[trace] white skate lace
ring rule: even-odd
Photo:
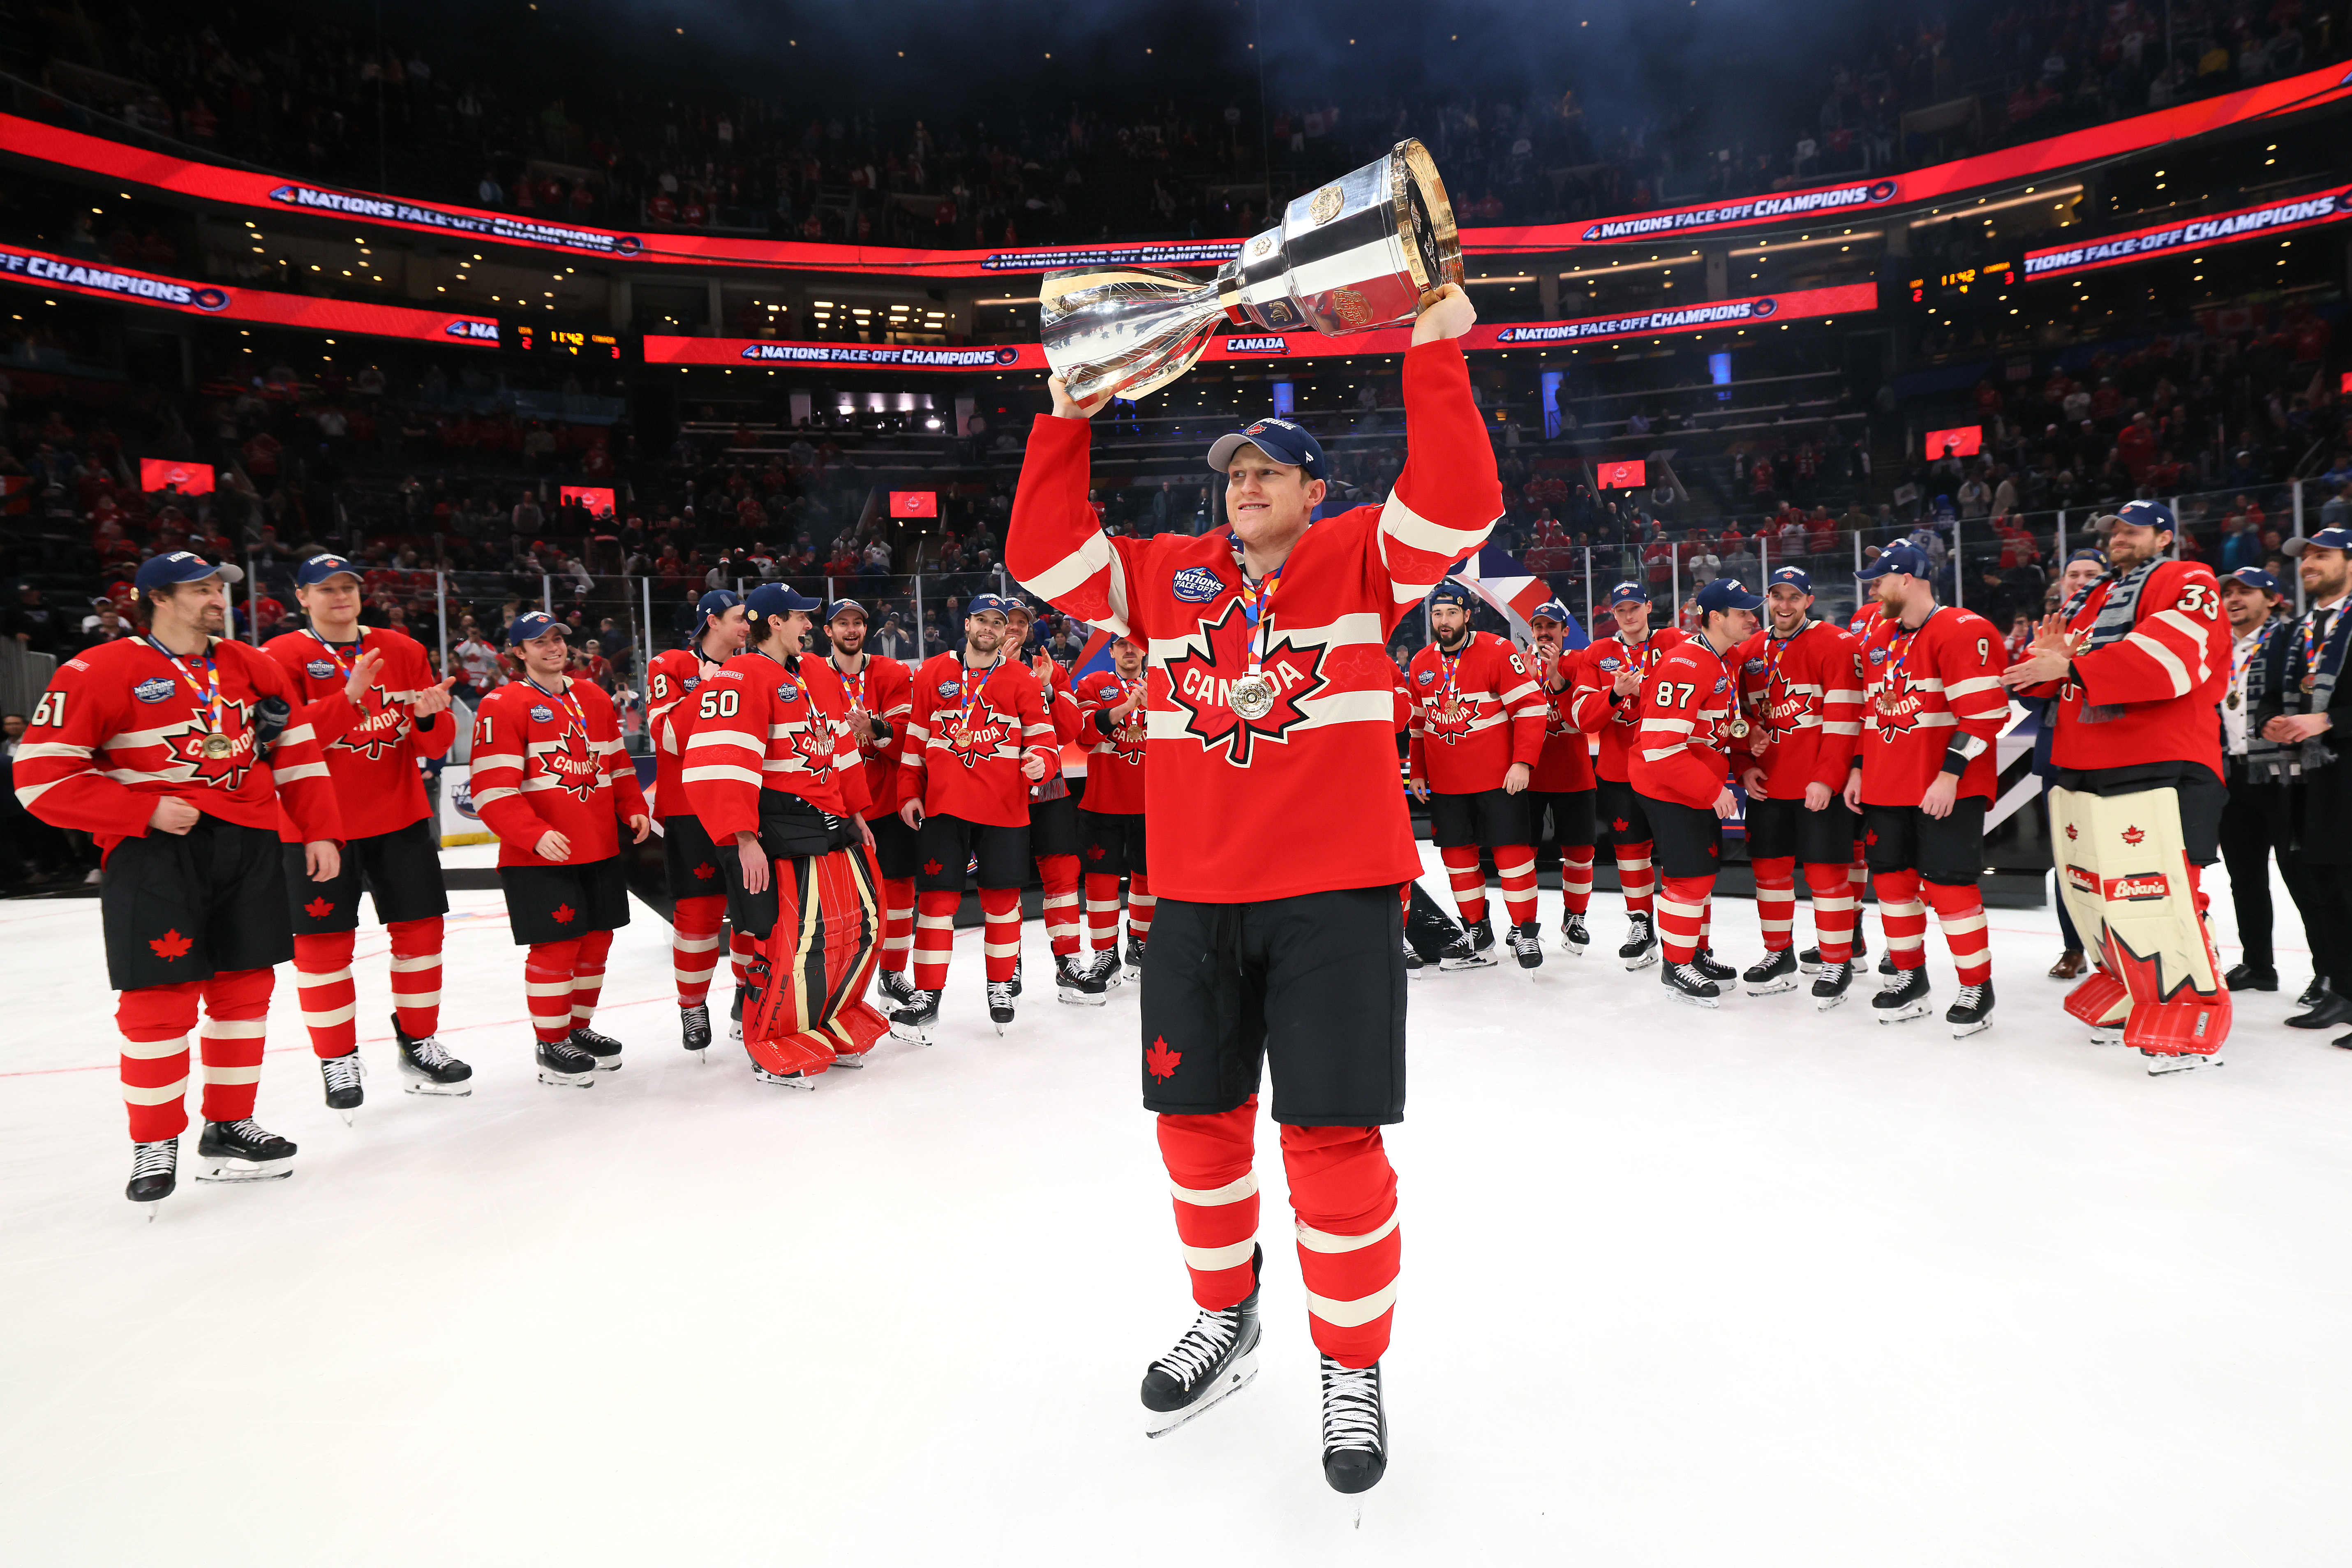
[[[1153,1363],[1154,1368],[1167,1370],[1188,1388],[1214,1366],[1238,1337],[1239,1310],[1201,1310],[1194,1323],[1171,1351]]]
[[[1677,982],[1692,986],[1710,986],[1714,984],[1713,979],[1695,964],[1681,963],[1671,966]]]
[[[354,1051],[341,1057],[321,1059],[322,1074],[329,1090],[337,1090],[358,1086],[361,1080],[362,1067],[358,1052]]]
[[[1001,1005],[1011,1006],[1014,999],[1010,982],[990,982],[987,988],[988,999],[992,1006]]]
[[[696,1005],[680,1009],[686,1024],[707,1027],[709,1022],[709,1016],[707,1005]],[[420,1047],[429,1042],[419,1042]]]
[[[410,1057],[421,1067],[436,1069],[447,1067],[454,1060],[439,1044],[434,1036],[410,1040],[408,1047]]]
[[[226,1131],[236,1139],[254,1143],[275,1142],[277,1137],[263,1129],[250,1117],[226,1124]]]
[[[596,1047],[608,1047],[618,1050],[620,1042],[584,1027],[573,1029],[571,1038],[575,1047],[587,1051]]]
[[[164,1140],[134,1145],[133,1178],[155,1174],[173,1173],[176,1170],[177,1140]]]
[[[1378,1453],[1381,1448],[1378,1380],[1376,1369],[1349,1369],[1325,1356],[1322,1361],[1324,1445],[1328,1450],[1356,1449]]]
[[[1966,984],[1959,988],[1956,1006],[1962,1010],[1972,1009],[1979,1005],[1983,999],[1985,988],[1982,984]]]

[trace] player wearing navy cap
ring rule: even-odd
[[[2243,567],[2221,578],[2220,590],[2231,637],[2229,678],[2221,710],[2227,790],[2219,826],[2219,847],[2228,871],[2242,959],[2223,978],[2229,990],[2276,991],[2279,982],[2272,940],[2271,866],[2273,847],[2287,843],[2292,819],[2284,810],[2291,791],[2254,777],[2249,764],[2250,743],[2255,739],[2251,699],[2259,681],[2271,639],[2289,624],[2277,615],[2284,595],[2274,576],[2257,567]],[[2310,870],[2298,856],[2279,854],[2278,869],[2300,909],[2309,901]],[[2304,916],[2307,931],[2316,923],[2308,912]]]
[[[1795,881],[1800,862],[1811,900],[1819,968],[1811,994],[1822,1011],[1843,1002],[1853,975],[1852,944],[1858,903],[1848,876],[1856,820],[1843,800],[1843,786],[1860,740],[1863,686],[1861,642],[1838,626],[1811,618],[1813,595],[1808,573],[1792,565],[1773,570],[1766,586],[1767,624],[1738,648],[1731,660],[1740,710],[1729,726],[1734,771],[1746,793],[1745,827],[1766,954],[1740,977],[1750,995],[1792,990],[1800,968],[1794,947]]]
[[[683,647],[656,654],[647,666],[646,732],[656,762],[653,806],[663,838],[667,887],[673,903],[673,973],[685,1050],[706,1050],[713,1037],[708,1002],[723,940],[730,946],[737,988],[730,1010],[733,1037],[740,1038],[751,942],[739,931],[722,939],[728,895],[717,847],[690,805],[682,772],[697,714],[693,693],[743,647],[748,630],[740,595],[723,587],[704,593],[695,606],[695,629]]]
[[[1653,835],[1640,797],[1630,781],[1630,754],[1638,734],[1649,672],[1687,637],[1675,626],[1652,628],[1649,594],[1639,582],[1616,584],[1608,595],[1615,629],[1571,657],[1570,715],[1584,733],[1600,736],[1601,747],[1595,762],[1597,838],[1612,847],[1629,922],[1629,935],[1617,954],[1627,969],[1639,969],[1657,960],[1658,942],[1654,919],[1654,872]]]
[[[1639,731],[1629,758],[1630,777],[1654,834],[1662,885],[1657,900],[1658,927],[1664,952],[1661,980],[1677,999],[1713,1008],[1736,972],[1714,961],[1708,948],[1712,890],[1721,855],[1721,822],[1737,808],[1729,786],[1729,748],[1746,736],[1734,677],[1734,650],[1754,632],[1763,599],[1727,576],[1708,582],[1694,596],[1699,617],[1697,632],[1668,654],[1649,675]]]
[[[455,676],[436,680],[423,647],[400,631],[362,626],[362,568],[341,555],[320,553],[298,568],[296,595],[310,625],[272,639],[262,649],[284,669],[298,693],[298,721],[310,723],[323,749],[346,834],[338,878],[323,886],[306,881],[300,845],[285,845],[299,1005],[323,1076],[326,1104],[349,1119],[363,1100],[352,965],[362,886],[388,940],[394,1031],[402,1075],[412,1094],[469,1095],[471,1067],[449,1056],[437,1040],[446,898],[439,856],[439,830],[420,779],[419,763],[448,755],[461,718],[450,711]]]
[[[1581,958],[1589,950],[1590,935],[1585,921],[1592,888],[1594,823],[1594,780],[1589,742],[1570,710],[1575,684],[1572,655],[1564,652],[1565,634],[1572,615],[1559,600],[1549,600],[1532,610],[1528,619],[1536,642],[1529,658],[1545,707],[1546,725],[1542,750],[1533,771],[1528,795],[1538,862],[1550,852],[1558,854],[1564,904],[1560,933],[1562,952]]]
[[[1857,574],[1876,596],[1880,613],[1863,638],[1865,710],[1862,740],[1843,791],[1847,807],[1862,812],[1866,852],[1895,975],[1871,1002],[1881,1024],[1923,1016],[1930,1008],[1924,950],[1927,904],[1932,902],[1956,966],[1960,992],[1945,1016],[1958,1038],[1988,1027],[1993,998],[1986,924],[1979,881],[1982,868],[1982,824],[1999,783],[1995,742],[2009,712],[2000,673],[2006,649],[2000,632],[1975,612],[1937,604],[1927,553],[1915,544],[1898,542]]]
[[[569,676],[569,627],[542,611],[518,616],[506,630],[519,676],[487,697],[477,710],[469,756],[473,803],[480,821],[499,837],[499,869],[515,945],[526,947],[525,988],[541,1083],[587,1088],[599,1071],[621,1067],[622,1043],[589,1027],[598,1005],[613,932],[630,921],[629,896],[619,856],[619,832],[625,827],[642,844],[652,829],[646,801],[623,744],[614,704],[600,686]]]
[[[842,598],[826,606],[824,630],[829,643],[829,659],[848,697],[850,731],[859,746],[868,796],[862,814],[872,837],[886,910],[876,987],[893,1005],[906,1004],[913,993],[907,976],[914,931],[918,858],[915,833],[898,816],[906,781],[902,768],[906,722],[912,709],[911,670],[903,661],[870,652],[866,646],[870,617],[856,600]]]

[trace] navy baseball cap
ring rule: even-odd
[[[706,622],[743,603],[743,598],[733,590],[721,588],[706,592],[697,602],[698,622]]]
[[[1303,427],[1285,418],[1269,417],[1217,438],[1208,453],[1208,467],[1214,472],[1224,474],[1235,450],[1244,444],[1255,444],[1279,463],[1302,468],[1308,479],[1320,479],[1327,476],[1323,451],[1316,438]]]
[[[995,596],[1000,607],[1008,618],[1015,615],[1024,616],[1034,621],[1037,618],[1037,612],[1033,604],[1018,592]]]
[[[2067,556],[2065,564],[2071,564],[2077,562],[2085,561],[2096,563],[2104,567],[2106,563],[2106,557],[2103,552],[2094,549],[2079,549],[2073,552]]]
[[[965,612],[966,618],[990,613],[1004,616],[1008,614],[1008,602],[996,595],[982,594],[975,595],[968,602]]]
[[[1773,570],[1769,580],[1768,588],[1781,585],[1790,585],[1809,595],[1813,592],[1808,572],[1790,565]]]
[[[1760,595],[1749,592],[1737,579],[1723,577],[1712,580],[1697,592],[1695,602],[1701,612],[1720,612],[1733,609],[1754,611],[1765,603]]]
[[[2156,500],[2142,499],[2128,502],[2109,517],[2095,520],[2094,526],[2110,522],[2178,532],[2178,526],[2174,514],[2169,508]]]
[[[243,569],[228,563],[215,564],[190,552],[177,551],[153,556],[140,566],[134,580],[134,588],[139,592],[202,581],[217,575],[225,583],[233,584],[243,581]]]
[[[1640,582],[1625,581],[1616,584],[1610,591],[1608,602],[1612,608],[1618,605],[1627,603],[1648,603],[1650,599],[1649,592]]]
[[[826,608],[824,619],[828,624],[846,613],[854,613],[861,619],[868,619],[866,609],[857,601],[846,597],[834,600]]]
[[[1855,574],[1857,580],[1874,580],[1895,573],[1918,577],[1929,576],[1932,567],[1927,553],[1918,547],[1907,542],[1897,542],[1885,548],[1876,560]]]
[[[362,568],[345,557],[331,553],[324,553],[306,559],[298,571],[297,584],[303,587],[318,586],[336,574],[349,574],[356,581],[364,581]]]
[[[1466,609],[1472,607],[1475,601],[1475,595],[1465,584],[1455,578],[1447,578],[1436,585],[1428,596],[1428,603],[1433,607],[1441,604],[1456,604]]]
[[[743,600],[748,618],[755,623],[795,612],[812,612],[822,608],[822,601],[803,595],[783,584],[766,584],[752,590]]]
[[[2298,557],[2305,550],[2313,548],[2352,551],[2352,528],[2334,527],[2323,529],[2307,538],[2289,539],[2282,548],[2291,557]],[[142,568],[141,586],[145,586]]]
[[[1529,622],[1538,618],[1549,618],[1565,626],[1572,623],[1572,616],[1564,604],[1556,599],[1549,599],[1536,607],[1528,616]]]
[[[509,645],[517,647],[545,635],[551,630],[560,632],[568,637],[572,627],[544,611],[531,611],[518,616],[506,630]]]
[[[2274,595],[2284,596],[2284,590],[2273,574],[2263,569],[2254,567],[2242,567],[2227,574],[2223,581],[2234,581]]]

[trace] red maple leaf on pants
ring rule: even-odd
[[[323,919],[333,911],[334,906],[333,902],[322,895],[314,899],[304,906],[305,912],[313,919]]]
[[[569,924],[575,917],[575,912],[567,903],[560,906],[551,911],[551,918],[560,924]]]
[[[1865,834],[1864,844],[1874,846],[1879,842],[1879,836],[1873,830]]]
[[[188,953],[194,943],[173,928],[167,931],[162,938],[151,940],[149,943],[151,949],[166,961],[176,961]]]
[[[1630,820],[1621,817],[1613,819],[1612,824],[1612,831],[1622,834],[1630,830]]]
[[[716,868],[710,863],[705,862],[698,865],[694,869],[693,875],[699,879],[709,879],[716,875]]]
[[[942,868],[941,863],[935,858],[924,862],[923,868],[925,874],[930,876],[936,876],[940,874]]]
[[[1169,1049],[1163,1036],[1157,1038],[1146,1053],[1146,1068],[1155,1079],[1164,1080],[1171,1078],[1181,1059],[1181,1053]]]
[[[1105,850],[1103,846],[1097,844],[1089,847],[1087,850],[1088,858],[1097,860],[1104,858]]]

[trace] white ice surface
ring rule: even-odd
[[[2093,1047],[2059,1011],[2049,912],[1993,911],[2000,1008],[1990,1033],[1955,1043],[1937,1017],[1881,1027],[1862,998],[1820,1017],[1801,993],[1696,1012],[1603,956],[1414,981],[1410,1120],[1391,1132],[1408,1240],[1389,1387],[1393,1466],[1360,1516],[1319,1479],[1314,1373],[1272,1128],[1263,1128],[1267,1350],[1257,1384],[1165,1440],[1144,1439],[1135,1384],[1192,1314],[1149,1118],[1138,1109],[1134,990],[1098,1011],[1055,1005],[1040,929],[1027,927],[1029,991],[1009,1039],[984,1021],[975,931],[959,932],[941,1038],[825,1078],[815,1094],[762,1089],[723,1040],[701,1067],[677,1048],[665,928],[644,911],[618,942],[599,1026],[627,1042],[626,1067],[583,1092],[534,1082],[520,973],[494,893],[463,893],[450,927],[446,1042],[478,1068],[470,1100],[403,1095],[388,1038],[382,933],[362,933],[359,973],[370,1100],[352,1128],[323,1109],[289,983],[279,984],[259,1116],[302,1146],[289,1182],[182,1188],[152,1226],[120,1194],[129,1168],[94,902],[0,904],[12,1023],[0,1080],[0,1560],[31,1565],[210,1560],[216,1550],[286,1563],[871,1563],[2307,1564],[2351,1552],[2352,1055],[2277,1025],[2308,966],[2282,900],[2283,993],[2246,997],[2221,1071],[2149,1081],[2136,1053]],[[1752,905],[1726,901],[1717,945],[1741,964],[1758,951]],[[1595,900],[1597,949],[1622,939],[1617,901]],[[1931,935],[1939,1012],[1954,983]]]

